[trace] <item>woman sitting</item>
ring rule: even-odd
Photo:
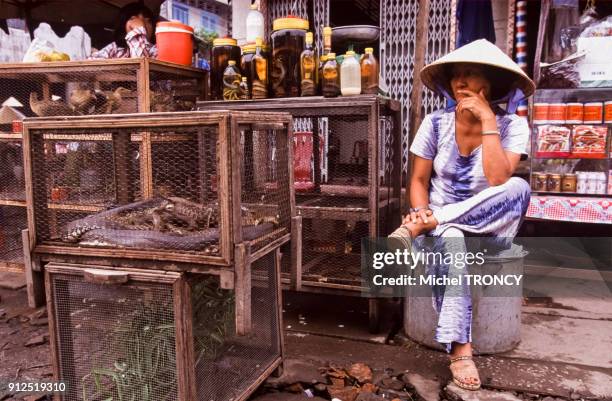
[[[126,58],[133,57],[146,57],[157,58],[157,49],[155,45],[155,41],[154,28],[158,18],[143,4],[136,2],[127,5],[120,10],[118,20],[114,31],[115,41],[98,51],[92,53],[89,58],[94,59]]]
[[[424,68],[420,73],[424,84],[437,93],[446,97],[454,106],[427,115],[421,125],[410,148],[414,158],[410,187],[410,212],[404,219],[403,226],[413,239],[423,234],[435,237],[444,237],[445,251],[460,252],[465,251],[465,240],[445,240],[449,237],[463,238],[466,234],[510,239],[516,235],[529,203],[530,187],[526,181],[512,176],[522,156],[526,151],[529,138],[529,128],[526,119],[513,114],[516,103],[534,92],[534,84],[519,66],[494,45],[485,40],[478,40],[452,52]],[[477,390],[481,384],[476,366],[472,360],[471,332],[472,310],[469,288],[465,287],[454,293],[450,290],[434,291],[434,306],[439,314],[435,340],[444,345],[450,354],[450,368],[455,384],[465,389]],[[443,274],[458,276],[462,274],[461,268],[450,265],[441,270]],[[497,106],[498,103],[507,103],[506,112]]]

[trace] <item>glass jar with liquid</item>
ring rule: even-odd
[[[274,20],[273,24],[272,43],[272,60],[270,70],[270,75],[272,94],[275,97],[286,97],[299,96],[301,84],[300,69],[300,57],[304,49],[305,38],[309,24],[307,20],[292,16],[285,18],[281,18]]]
[[[247,77],[247,81],[250,89],[250,97],[253,99],[262,99],[268,97],[269,75],[269,70],[270,48],[261,40],[261,47],[258,60],[263,57],[264,61],[259,61],[261,76],[258,83],[256,78],[256,67],[254,62],[257,51],[257,39],[255,43],[249,43],[242,46],[242,50],[241,67],[242,75]],[[256,93],[253,92],[256,87]]]
[[[223,99],[223,74],[228,65],[228,60],[240,60],[241,52],[236,40],[232,38],[218,38],[213,41],[212,57],[211,74],[210,78],[211,82],[211,90],[213,100],[219,100]]]

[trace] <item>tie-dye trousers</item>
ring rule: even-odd
[[[528,206],[530,198],[530,188],[527,182],[519,178],[513,177],[504,184],[488,188],[474,196],[463,201],[434,209],[433,214],[439,224],[428,236],[439,237],[434,243],[441,244],[443,251],[454,254],[467,252],[464,236],[482,236],[497,239],[510,245],[512,239],[517,233]],[[436,341],[444,345],[449,353],[453,342],[465,344],[471,341],[472,305],[469,287],[461,279],[462,285],[446,287],[434,287],[433,303],[438,315],[438,323],[435,335]],[[446,264],[427,266],[428,274],[439,276],[460,277],[467,272],[466,267]]]

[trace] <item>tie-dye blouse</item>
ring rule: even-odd
[[[430,206],[434,209],[464,200],[489,187],[482,165],[482,145],[473,150],[469,156],[463,156],[459,152],[455,137],[455,111],[440,110],[426,116],[423,121],[416,135],[410,148],[411,153],[429,160],[433,160],[433,168],[430,185],[429,196]],[[500,132],[502,146],[507,151],[519,154],[526,154],[529,137],[529,127],[526,119],[513,114],[505,114],[501,111],[497,115],[497,125]]]

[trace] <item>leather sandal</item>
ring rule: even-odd
[[[472,356],[458,356],[460,357],[450,358],[450,368],[452,375],[452,379],[455,384],[459,387],[466,390],[475,391],[479,390],[481,388],[481,384],[479,376],[478,371],[473,360]],[[453,369],[453,364],[459,361],[470,361],[471,364],[458,368]],[[477,383],[471,383],[467,380],[476,378]]]

